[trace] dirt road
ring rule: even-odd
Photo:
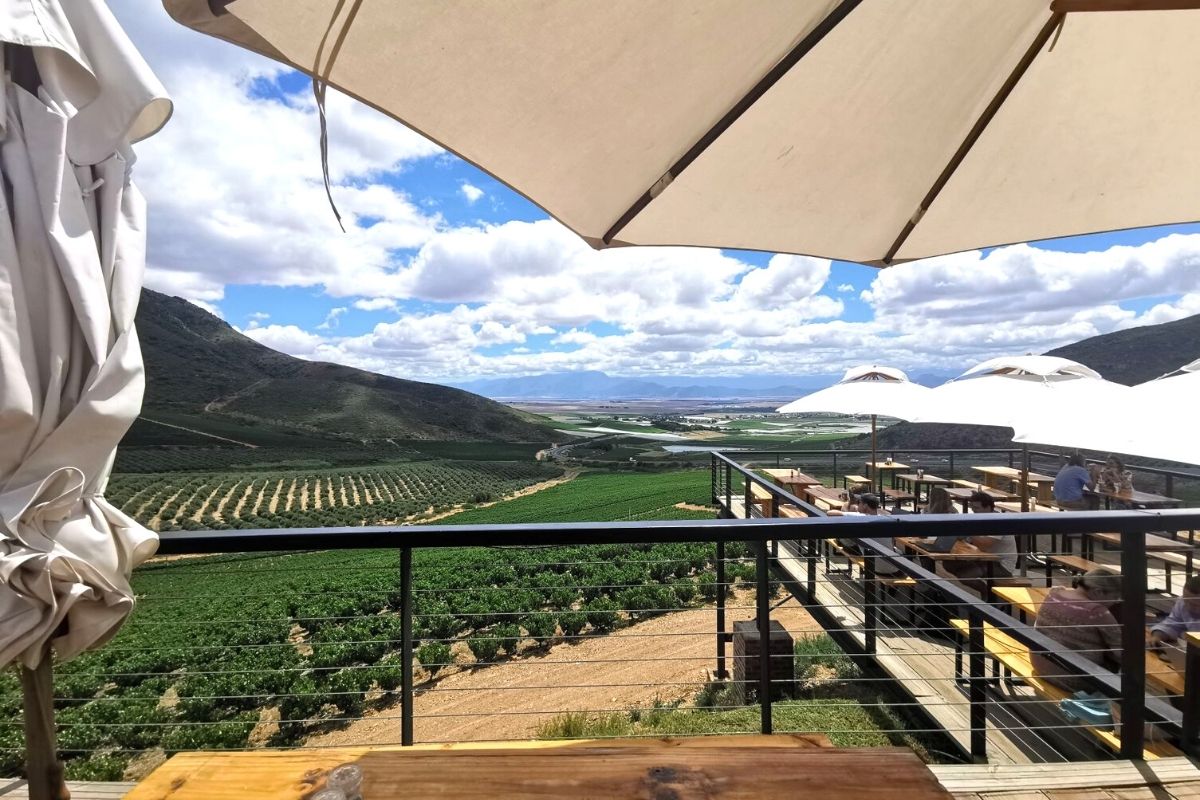
[[[510,661],[478,669],[465,669],[420,688],[415,699],[415,737],[418,742],[523,739],[535,736],[538,726],[565,711],[624,711],[636,705],[647,709],[656,701],[690,700],[715,666],[714,607],[677,612],[639,623],[607,636],[554,645],[547,651],[534,651]],[[400,740],[399,704],[369,714],[344,729],[309,738],[308,745],[394,744]],[[771,613],[793,636],[822,630],[797,601],[791,600]],[[727,624],[754,616],[752,594],[743,590],[731,601]]]

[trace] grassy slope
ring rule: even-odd
[[[445,521],[454,524],[479,524],[588,521],[610,521],[630,519],[712,519],[714,512],[677,509],[674,504],[682,502],[701,505],[710,503],[710,473],[705,469],[655,474],[637,473],[586,473],[571,481],[535,494],[487,507],[463,512]]]

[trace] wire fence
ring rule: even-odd
[[[339,549],[237,552],[238,548],[277,546],[261,534],[180,534],[163,544],[182,558],[150,564],[135,575],[138,607],[118,637],[105,648],[55,668],[54,701],[60,751],[72,779],[137,779],[175,751],[542,738],[687,735],[768,731],[821,735],[842,746],[905,744],[933,760],[950,761],[1001,755],[1045,761],[1099,758],[1141,749],[1188,748],[1187,652],[1145,649],[1154,624],[1187,606],[1197,514],[1111,514],[903,516],[833,520],[791,493],[771,490],[771,517],[787,507],[816,518],[728,523],[626,523],[494,530],[409,529],[397,540],[388,532],[352,529]],[[18,774],[23,764],[19,685],[13,672],[0,678],[0,774]],[[713,467],[713,497],[721,511],[763,514],[764,504],[743,501],[762,480],[744,469]],[[293,546],[330,545],[333,532],[291,532]]]

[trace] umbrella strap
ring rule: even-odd
[[[324,186],[330,206],[341,230],[345,234],[345,229],[342,219],[332,195],[329,169],[328,148],[328,127],[325,103],[326,94],[333,66],[361,5],[361,0],[354,0],[338,32],[323,68],[321,62],[327,43],[337,20],[346,4],[346,0],[339,0],[332,13],[330,20],[317,51],[316,60],[312,72],[312,85],[318,113],[320,130],[320,152]]]

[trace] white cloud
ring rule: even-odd
[[[370,312],[386,310],[391,311],[397,310],[396,302],[390,298],[370,298],[356,300],[352,305],[357,309]]]
[[[850,283],[842,283],[837,286],[837,292],[842,293],[852,293],[856,291],[856,287]]]
[[[283,325],[273,324],[266,326],[244,330],[245,335],[266,346],[297,357],[315,360],[321,351],[329,348],[325,339],[319,335],[307,332],[294,325]]]
[[[320,330],[329,330],[337,328],[339,318],[348,311],[348,307],[334,307],[328,312],[326,317],[322,323],[316,327]]]
[[[468,204],[473,204],[484,196],[485,192],[481,189],[469,183],[465,182],[460,185],[460,191],[465,198]]]

